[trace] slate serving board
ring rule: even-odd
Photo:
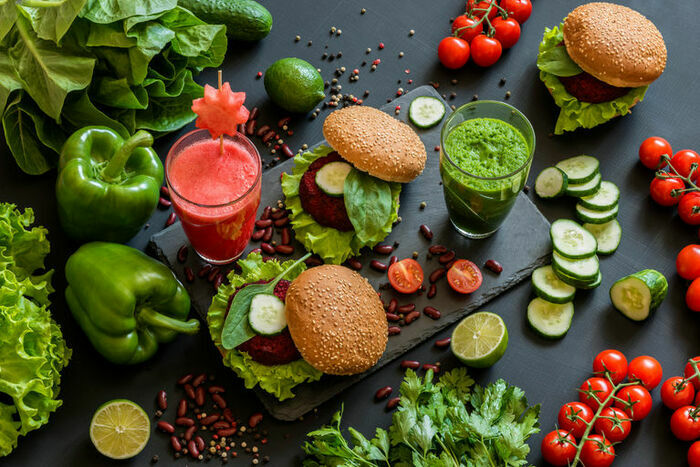
[[[436,307],[443,314],[439,320],[433,320],[424,315],[409,326],[403,327],[400,335],[390,337],[385,353],[376,366],[363,374],[346,377],[326,375],[318,382],[296,386],[294,398],[282,402],[256,387],[256,394],[272,416],[281,420],[294,420],[326,401],[469,313],[478,309],[487,302],[530,276],[533,269],[547,263],[551,252],[548,221],[524,194],[520,193],[512,210],[501,229],[489,238],[481,240],[469,240],[458,234],[450,224],[445,207],[439,172],[439,153],[433,149],[440,144],[440,125],[430,129],[417,131],[426,147],[428,159],[424,172],[413,182],[402,187],[400,213],[402,220],[383,243],[392,244],[397,241],[400,245],[394,252],[399,258],[410,257],[415,250],[420,253],[419,260],[427,276],[439,266],[437,259],[427,259],[427,249],[432,244],[441,244],[455,250],[458,258],[468,258],[481,267],[489,259],[495,259],[503,265],[503,273],[497,275],[483,268],[483,285],[474,293],[465,297],[452,291],[444,278],[439,282],[436,296],[429,300],[426,295],[405,297],[398,296],[399,304],[415,303],[417,311],[428,305]],[[198,278],[191,284],[184,279],[184,266],[189,265],[196,273],[204,263],[195,254],[190,254],[185,265],[178,262],[177,251],[188,242],[180,224],[177,223],[151,237],[151,246],[161,260],[171,267],[190,292],[194,309],[204,318],[215,291],[210,283]],[[283,198],[279,182],[281,173],[291,171],[293,160],[288,160],[263,173],[263,187],[260,211],[267,205],[274,205]],[[392,115],[397,105],[401,105],[401,113],[396,117],[406,122],[409,104],[417,96],[442,97],[430,86],[421,86],[381,108]],[[369,262],[373,259],[388,263],[389,256],[377,255],[367,249],[360,258],[363,264],[361,272],[376,289],[387,282],[386,275],[369,268]],[[429,243],[419,232],[420,224],[429,225],[435,236]],[[393,295],[392,290],[383,290],[383,300],[388,301]],[[297,242],[294,257],[301,256],[303,249]],[[257,243],[251,243],[246,251],[257,247]],[[421,202],[427,203],[425,209],[420,209]],[[448,113],[452,110],[444,103]]]

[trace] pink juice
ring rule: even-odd
[[[260,157],[254,146],[245,136],[238,134],[234,137],[224,136],[223,155],[218,139],[212,140],[207,130],[196,130],[184,136],[171,148],[166,161],[166,175],[174,208],[195,251],[206,260],[213,263],[222,264],[235,260],[244,250],[252,234],[261,192],[261,166]]]

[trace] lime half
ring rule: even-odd
[[[97,450],[102,454],[113,459],[125,459],[133,457],[140,453],[146,445],[150,437],[150,420],[145,411],[137,404],[131,401],[123,399],[108,401],[98,408],[91,421],[90,428],[90,438]]]
[[[500,316],[490,312],[477,312],[462,320],[453,332],[451,340],[451,349],[455,356],[463,363],[468,366],[478,368],[484,368],[492,366],[502,357],[506,350],[508,342],[508,334],[506,326]]]

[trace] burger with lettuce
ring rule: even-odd
[[[609,3],[597,2],[582,5],[573,10],[559,26],[546,30],[539,51],[537,65],[540,70],[540,78],[548,89],[557,105],[561,108],[554,133],[559,134],[579,128],[592,128],[615,117],[628,114],[631,108],[643,99],[649,85],[661,75],[665,68],[667,53],[662,35],[652,22],[640,13],[625,6]]]

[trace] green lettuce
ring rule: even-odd
[[[313,150],[295,156],[292,174],[283,174],[281,185],[286,199],[286,207],[291,211],[290,220],[294,229],[296,239],[302,243],[307,249],[321,256],[326,263],[340,264],[350,257],[359,254],[360,249],[366,246],[371,247],[385,239],[391,231],[393,224],[398,220],[399,197],[402,185],[398,183],[389,183],[391,194],[391,207],[388,218],[380,229],[371,231],[363,232],[362,238],[354,231],[342,232],[338,230],[318,224],[312,216],[304,211],[299,196],[299,187],[302,176],[314,161],[329,154],[333,149],[325,145],[321,145]]]
[[[552,29],[546,28],[542,41],[540,45],[537,65],[540,70],[540,78],[548,89],[556,103],[561,109],[555,128],[554,134],[562,134],[566,131],[573,131],[580,127],[591,128],[608,121],[615,117],[629,113],[632,106],[643,100],[648,86],[633,88],[626,94],[618,99],[601,103],[592,103],[582,102],[566,91],[564,86],[557,76],[572,76],[577,74],[571,64],[573,62],[567,54],[562,55],[562,48],[565,54],[565,47],[558,47],[563,40],[561,25]]]
[[[266,366],[254,361],[248,353],[235,350],[228,351],[222,347],[221,336],[225,320],[229,297],[241,286],[261,280],[271,280],[293,264],[294,260],[280,263],[275,260],[263,261],[261,253],[252,253],[245,259],[238,262],[242,273],[231,272],[228,276],[228,283],[220,286],[207,313],[207,321],[212,339],[223,356],[223,362],[244,380],[245,387],[249,389],[257,385],[262,389],[272,394],[280,400],[284,400],[294,397],[293,388],[302,383],[320,380],[322,374],[302,359],[282,365]],[[306,267],[301,262],[297,267],[287,273],[287,280],[294,280]]]

